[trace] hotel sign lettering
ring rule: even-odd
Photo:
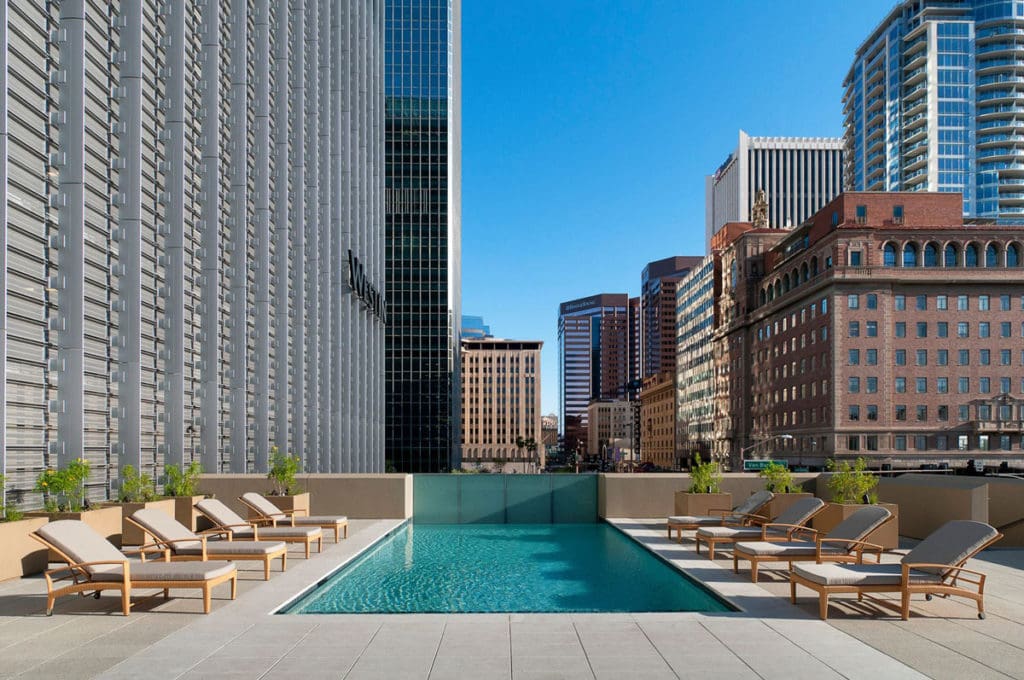
[[[368,309],[376,315],[382,322],[386,323],[387,317],[386,301],[383,293],[366,278],[363,265],[350,248],[348,252],[349,272],[349,283],[352,290]]]

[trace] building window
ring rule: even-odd
[[[969,322],[957,322],[957,338],[969,338]]]
[[[868,377],[866,380],[866,393],[877,393],[878,387],[878,377]]]
[[[906,322],[896,322],[895,327],[895,337],[900,338],[906,337]]]
[[[859,337],[860,333],[860,325],[858,321],[850,321],[848,327],[848,336],[852,338]]]
[[[1000,295],[1000,311],[1009,311],[1011,307],[1010,299],[1010,295]]]
[[[927,338],[927,328],[928,326],[927,322],[916,322],[916,338]]]
[[[949,244],[944,249],[944,266],[949,267],[953,267],[957,266],[958,260],[958,250],[956,244]]]
[[[937,419],[944,422],[948,421],[949,416],[948,409],[948,405],[939,405],[937,408]]]
[[[906,365],[906,350],[900,349],[895,351],[895,365],[900,366]]]
[[[918,253],[916,244],[912,243],[909,243],[904,246],[903,255],[903,266],[908,268],[917,266],[917,257]]]
[[[979,393],[983,394],[987,394],[991,393],[991,379],[987,377],[980,377],[979,380]]]
[[[1008,394],[1011,390],[1011,379],[1008,377],[1000,377],[1000,394]]]
[[[970,350],[966,349],[958,350],[958,366],[965,366],[970,365]]]
[[[827,314],[828,310],[828,302],[827,298],[823,298],[821,301],[821,311],[822,315]]]
[[[860,393],[860,377],[848,377],[848,393]]]
[[[948,365],[948,350],[943,349],[939,349],[937,352],[937,365],[944,366]]]
[[[1000,322],[1000,337],[1005,338],[1010,338],[1012,333],[1011,328],[1011,322]]]
[[[877,421],[878,417],[878,409],[877,405],[866,405],[866,419],[870,421]]]
[[[927,295],[917,295],[915,301],[915,306],[917,311],[922,311],[927,309]]]
[[[877,322],[873,321],[866,321],[866,337],[877,337],[878,333],[877,328]],[[1024,328],[1024,326],[1021,327]]]
[[[980,311],[989,311],[990,307],[990,299],[988,295],[979,295],[978,302]]]
[[[894,299],[894,309],[897,311],[901,311],[905,310],[906,306],[905,295],[895,295],[893,299]]]
[[[936,327],[937,331],[937,337],[944,338],[948,337],[948,322],[938,322]]]
[[[948,300],[946,295],[938,295],[936,298],[936,308],[939,310],[948,310]]]
[[[856,218],[857,224],[865,224],[867,219],[867,205],[857,205],[855,209]]]
[[[937,377],[936,379],[937,393],[948,393],[948,377]]]
[[[904,209],[903,205],[894,205],[892,209],[893,213],[893,221],[898,224],[902,224],[904,217]]]
[[[884,246],[883,253],[883,263],[885,267],[896,267],[896,247],[893,243],[888,243]]]
[[[990,322],[979,322],[979,338],[986,338],[990,337]]]
[[[862,251],[856,250],[849,252],[849,261],[851,266],[862,266]]]
[[[938,266],[938,258],[939,260],[938,249],[934,243],[927,243],[924,249],[924,266],[933,268]]]
[[[969,311],[969,299],[967,295],[959,295],[957,298],[957,311]]]
[[[894,449],[898,451],[906,451],[906,435],[894,435]]]
[[[878,354],[877,349],[866,349],[866,365],[877,365],[877,360]]]
[[[920,450],[927,450],[927,437],[924,435],[915,435],[915,449]]]
[[[849,408],[849,420],[854,421],[859,421],[860,417],[860,407],[852,404]]]
[[[938,450],[946,450],[948,445],[948,440],[946,435],[937,435],[935,439],[935,448]]]
[[[979,361],[980,365],[986,366],[990,365],[991,359],[991,354],[989,349],[983,349],[979,351]]]
[[[895,393],[906,393],[906,377],[896,377],[894,382],[895,384]]]
[[[958,377],[958,393],[963,394],[967,393],[970,391],[969,387],[970,381],[969,377]]]
[[[865,446],[866,450],[871,451],[878,451],[878,435],[865,435]]]
[[[927,378],[921,377],[915,379],[916,393],[922,394],[923,393],[927,393]]]
[[[916,366],[927,366],[927,350],[923,349],[917,349],[916,352]]]
[[[859,309],[859,295],[855,294],[849,294],[848,297],[848,309]]]
[[[964,252],[964,262],[966,267],[977,267],[979,263],[979,254],[977,245],[972,243],[966,246]]]
[[[860,354],[859,350],[855,349],[850,349],[848,355],[848,364],[854,366],[859,365],[860,361]]]
[[[870,310],[877,309],[877,294],[866,294],[866,308]]]
[[[1000,352],[1000,365],[1005,366],[1011,365],[1011,350],[1007,349],[1001,349]]]
[[[849,435],[847,443],[848,450],[855,451],[859,450],[859,435]]]

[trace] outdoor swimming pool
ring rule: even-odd
[[[428,525],[407,523],[348,565],[313,588],[281,612],[295,614],[362,613],[579,612],[733,611],[730,606],[608,524],[529,524]]]

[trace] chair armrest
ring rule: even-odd
[[[902,563],[903,571],[906,576],[911,569],[930,568],[942,569],[948,572],[956,572],[957,576],[964,573],[979,577],[982,581],[987,577],[984,573],[961,566],[953,566],[945,564],[927,563]]]
[[[155,554],[161,556],[165,562],[170,560],[170,549],[162,547],[157,543],[151,543],[140,546],[136,549],[132,550],[121,550],[125,555],[138,555],[141,559],[144,563],[148,554]]]
[[[43,572],[44,577],[48,584],[48,588],[52,588],[54,581],[61,581],[71,577],[77,585],[78,581],[78,572],[81,572],[88,576],[87,567],[105,565],[120,565],[124,571],[122,574],[122,582],[128,582],[129,564],[129,559],[122,560],[108,560],[78,563],[69,563],[65,566],[49,570]],[[55,579],[52,576],[59,573],[65,574]]]
[[[815,535],[819,533],[817,530],[803,525],[774,522],[770,522],[762,525],[762,529],[766,530],[769,529],[783,528],[788,529],[792,532],[797,530]]]
[[[230,541],[233,533],[226,527],[218,527],[199,532],[198,535],[201,538],[212,536],[217,536],[219,535],[224,537]],[[178,539],[178,542],[182,542],[195,540],[197,539]]]
[[[861,540],[837,538],[832,538],[821,536],[816,537],[818,558],[821,556],[821,547],[823,543],[828,543],[851,544],[851,550],[855,549],[859,556],[858,562],[863,562],[863,553],[866,551],[874,552],[876,556],[876,561],[880,563],[881,557],[881,553],[884,552],[884,547],[876,544]]]
[[[730,515],[735,514],[732,508],[725,509],[721,508],[708,508],[708,515]]]

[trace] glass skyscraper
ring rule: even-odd
[[[459,331],[461,316],[461,240],[460,0],[386,0],[385,50],[386,280],[389,314],[385,345],[386,365],[386,459],[389,466],[404,472],[431,472],[460,466],[461,418]]]
[[[962,192],[964,216],[978,218],[1019,218],[1024,212],[1024,93],[1024,41],[1021,37],[1024,14],[1024,3],[1001,0],[908,0],[897,5],[858,49],[844,84],[845,143],[847,151],[844,178],[847,190]]]

